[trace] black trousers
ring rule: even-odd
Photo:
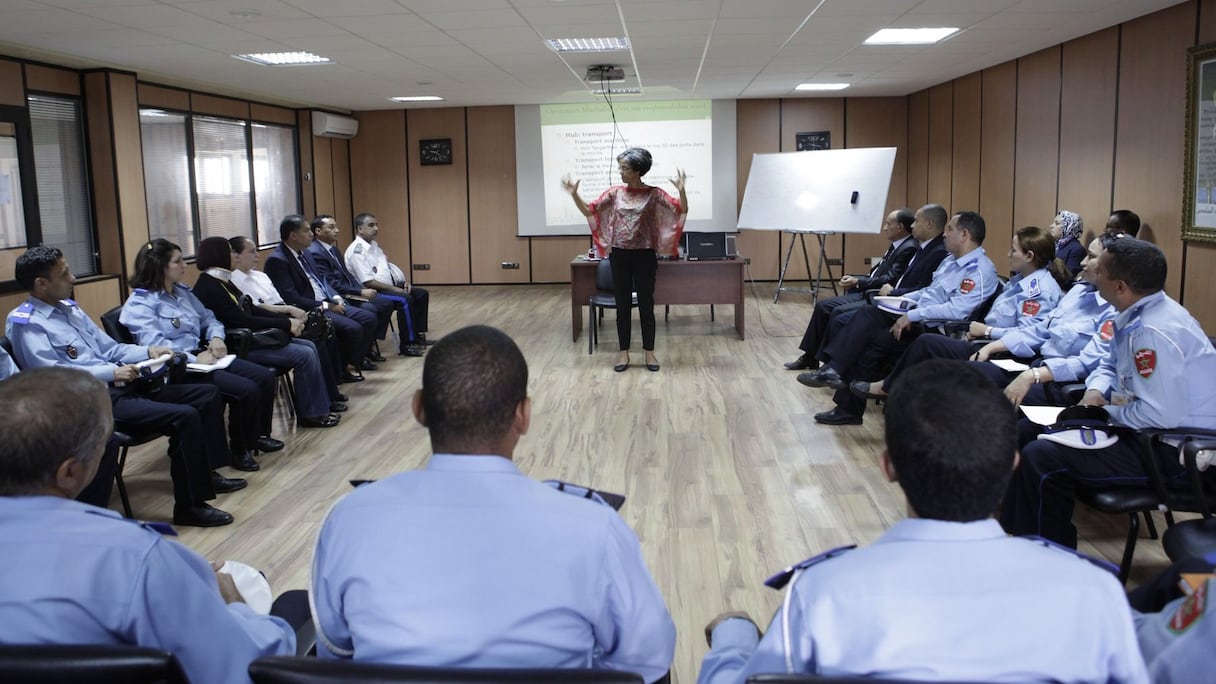
[[[889,330],[894,321],[891,316],[872,306],[865,306],[832,318],[843,319],[846,323],[823,349],[823,354],[832,368],[837,371],[846,382],[860,380],[873,382],[883,377],[887,364],[895,361],[923,333],[920,325],[912,325],[904,330],[901,338],[897,340]],[[867,401],[855,396],[845,387],[835,393],[833,399],[840,410],[851,415],[863,415]]]
[[[159,433],[169,437],[170,476],[172,480],[175,502],[180,505],[188,505],[216,498],[211,481],[211,472],[214,468],[229,465],[232,457],[225,442],[223,424],[223,404],[220,391],[210,384],[165,385],[155,393],[143,395],[130,388],[110,388],[116,430],[137,433]],[[106,505],[115,475],[117,449],[113,448],[113,459],[104,460],[96,478],[86,491],[95,505]],[[107,457],[112,452],[108,446]],[[104,489],[104,501],[100,500]]]
[[[1022,400],[1022,404],[1032,406],[1067,406],[1074,403],[1072,399],[1062,391],[1062,385],[1054,382],[1049,382],[1031,386]],[[1019,373],[1007,371],[989,362],[967,361],[968,365],[978,371],[999,388],[1004,389],[1014,378]]]
[[[1078,533],[1071,521],[1077,490],[1084,488],[1102,488],[1116,486],[1144,486],[1149,479],[1141,464],[1138,443],[1122,437],[1113,446],[1100,450],[1082,450],[1035,438],[1042,428],[1024,419],[1019,424],[1019,433],[1021,461],[1010,482],[1002,507],[1000,521],[1006,532],[1017,536],[1037,535],[1066,546],[1076,549]],[[1185,476],[1185,470],[1178,464],[1176,449],[1159,446],[1154,454],[1166,479],[1179,479]]]
[[[865,293],[857,291],[853,291],[834,297],[818,300],[816,304],[799,347],[804,352],[816,357],[827,340],[830,322],[833,316],[840,312],[859,307],[865,304]]]
[[[924,361],[935,358],[965,360],[974,353],[971,342],[940,335],[922,335],[916,339],[900,357],[886,379],[883,386],[884,391],[889,392],[898,378],[906,369]],[[985,364],[995,368],[992,364]]]
[[[195,384],[204,383],[213,385],[218,388],[229,408],[229,420],[228,435],[233,450],[238,452],[253,451],[260,436],[270,436],[275,392],[275,374],[259,364],[236,358],[226,369],[213,371],[205,374],[187,373],[186,382]],[[230,465],[230,461],[222,463],[212,463],[213,468]]]
[[[345,308],[345,314],[339,314],[331,310],[325,314],[333,324],[343,362],[357,366],[364,360],[374,342],[378,320],[376,314],[350,305]]]
[[[657,255],[653,249],[636,250],[613,248],[609,258],[613,279],[614,294],[617,311],[617,328],[619,344],[622,351],[629,351],[631,344],[632,318],[632,293],[637,291],[638,307],[644,350],[653,351],[655,340],[654,289],[657,270]]]

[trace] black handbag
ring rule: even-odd
[[[285,347],[290,343],[292,338],[289,332],[278,328],[270,328],[252,332],[249,339],[249,350],[268,349],[279,349]]]
[[[315,309],[308,312],[304,328],[299,337],[315,342],[323,342],[334,337],[333,325],[320,309]]]

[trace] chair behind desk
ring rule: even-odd
[[[0,645],[0,681],[30,684],[189,684],[173,654],[157,649],[123,646],[81,645]]]
[[[571,669],[459,668],[410,666],[283,656],[274,656],[257,659],[249,666],[249,674],[255,684],[515,684],[644,684],[644,680],[637,674],[605,670]]]

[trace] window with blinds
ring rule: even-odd
[[[84,137],[80,103],[74,98],[36,95],[28,97],[42,243],[62,250],[74,273],[78,275],[92,275],[98,271],[84,148]]]
[[[279,223],[285,215],[300,212],[299,193],[295,170],[297,166],[296,159],[295,132],[291,127],[254,123],[252,127],[253,165],[254,188],[257,208],[257,241],[260,246],[279,242]]]
[[[192,118],[193,134],[195,180],[197,193],[200,239],[216,236],[227,238],[240,235],[252,236],[253,223],[249,157],[248,124],[244,121],[195,116]]]
[[[190,167],[188,153],[187,115],[154,109],[140,109],[140,122],[146,199],[150,236],[154,238],[164,238],[180,246],[184,254],[191,255],[195,252],[194,210],[191,195]]]

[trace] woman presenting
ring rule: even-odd
[[[579,181],[572,181],[568,175],[562,179],[563,188],[570,193],[579,211],[587,217],[597,252],[602,258],[611,246],[610,258],[617,315],[617,328],[620,350],[613,368],[618,373],[629,368],[629,351],[631,343],[631,321],[632,293],[636,291],[647,370],[658,371],[660,367],[654,352],[655,327],[654,306],[654,291],[658,251],[674,257],[688,210],[684,171],[677,169],[677,177],[669,180],[679,192],[678,201],[659,188],[644,184],[641,179],[652,167],[652,155],[643,148],[629,148],[617,157],[622,185],[610,188],[589,205],[578,194]]]

